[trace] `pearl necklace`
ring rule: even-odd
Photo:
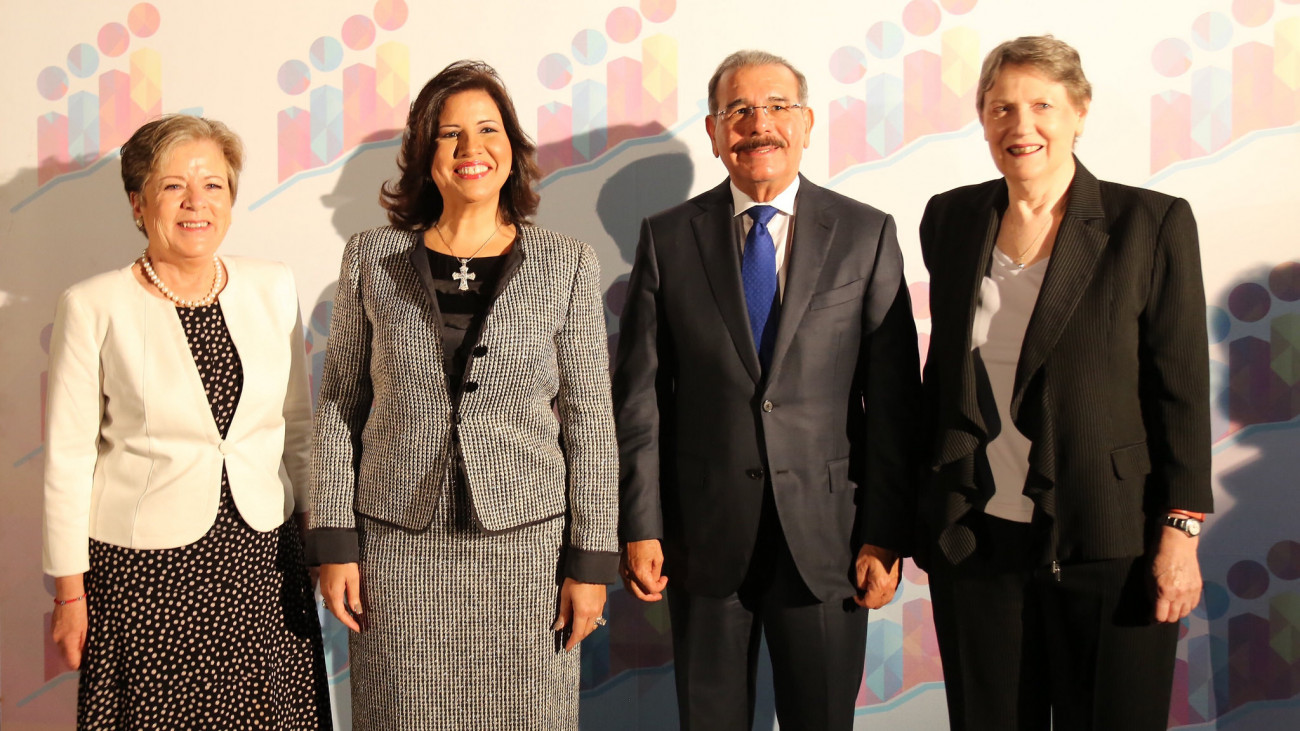
[[[153,268],[147,251],[142,253],[139,259],[143,272],[150,282],[168,299],[176,305],[189,308],[204,307],[211,305],[216,299],[221,289],[225,279],[224,267],[214,252],[213,259],[215,274],[211,289],[203,298],[196,300],[186,300],[179,297],[162,281]]]

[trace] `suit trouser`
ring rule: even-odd
[[[746,578],[736,593],[718,599],[669,586],[667,593],[671,622],[679,713],[682,731],[747,731],[753,724],[756,675],[761,636],[766,635],[772,667],[777,717],[782,731],[831,731],[851,729],[864,665],[867,613],[849,598],[820,603],[801,580],[781,529],[769,486],[765,498],[757,543]]]
[[[930,571],[930,588],[945,680],[951,728],[955,731],[1150,731],[1166,729],[1179,624],[1155,623],[1148,586],[1149,560],[1141,557],[1063,564],[1058,575],[1048,567],[1036,566],[1032,557],[1041,555],[1029,525],[978,515],[968,520],[977,537],[977,552],[955,567],[936,550]]]

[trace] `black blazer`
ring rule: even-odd
[[[1152,191],[1099,181],[1076,161],[1077,170],[1041,290],[1025,336],[1015,378],[1010,412],[1017,428],[1032,442],[1025,492],[1035,503],[1035,521],[1046,536],[1043,562],[1141,556],[1163,510],[1170,507],[1211,511],[1207,330],[1196,226],[1188,202]],[[926,415],[931,437],[930,473],[922,498],[922,521],[926,544],[936,544],[952,562],[963,560],[974,549],[974,534],[958,520],[970,510],[981,510],[994,490],[984,449],[1001,429],[978,350],[971,349],[972,325],[982,278],[986,275],[1009,194],[1001,179],[936,195],[927,206],[920,229],[923,255],[930,273],[932,332],[925,372]]]
[[[740,268],[741,245],[728,182],[644,221],[622,321],[614,384],[621,471],[620,540],[663,539],[667,574],[690,592],[721,597],[736,591],[743,578],[756,540],[765,479],[770,479],[782,528],[799,571],[810,589],[824,602],[854,593],[850,574],[857,548],[865,542],[907,552],[910,547],[916,469],[915,426],[920,397],[917,341],[893,219],[882,212],[801,179],[773,360],[764,378],[748,324]]]

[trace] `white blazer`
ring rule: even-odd
[[[51,576],[77,575],[89,569],[89,539],[137,549],[175,548],[199,540],[215,522],[224,463],[236,507],[250,526],[259,531],[275,530],[297,509],[305,512],[311,419],[303,336],[297,293],[291,272],[284,264],[237,257],[223,257],[229,280],[218,301],[245,372],[242,393],[225,441],[220,437],[175,307],[145,290],[133,277],[130,267],[92,277],[69,288],[59,300],[50,346],[45,473],[44,571]]]

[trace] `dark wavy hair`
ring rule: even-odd
[[[510,224],[529,224],[539,204],[539,196],[534,190],[534,185],[541,175],[535,160],[536,146],[522,129],[512,101],[496,70],[481,61],[463,60],[451,63],[425,85],[411,107],[397,163],[401,172],[398,180],[386,182],[381,188],[380,199],[392,226],[412,230],[424,230],[433,226],[443,212],[444,202],[430,175],[437,139],[439,117],[447,99],[463,91],[480,90],[490,95],[498,107],[512,151],[513,160],[510,174],[500,194],[499,207],[502,218]]]

